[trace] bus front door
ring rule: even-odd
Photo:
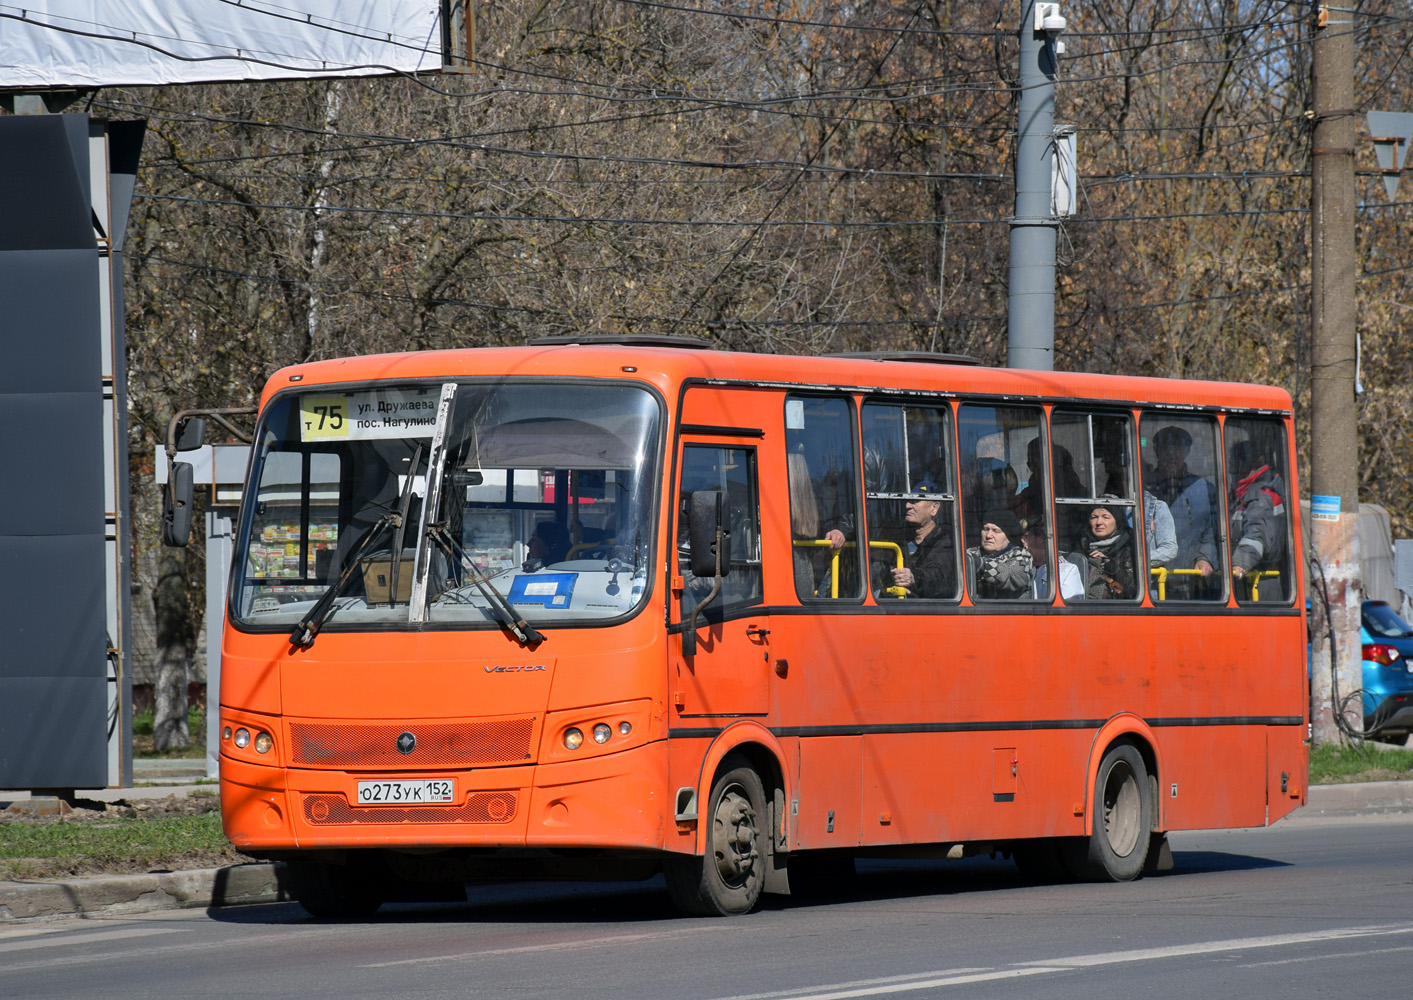
[[[674,720],[706,720],[766,715],[769,705],[770,626],[763,605],[759,504],[756,449],[747,445],[684,441],[678,462],[681,474],[676,506],[678,550],[673,599],[676,632],[681,641],[671,643]],[[720,524],[726,537],[726,557],[716,596],[709,599],[718,579],[692,575],[688,553],[692,494],[704,491],[722,496]]]

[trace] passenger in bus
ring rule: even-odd
[[[926,498],[928,494],[939,494],[944,491],[929,479],[914,484],[913,492],[924,496],[906,500],[905,524],[913,536],[906,548],[903,567],[890,569],[892,585],[904,588],[910,598],[950,598],[956,595],[955,549],[949,526],[943,526],[938,520],[942,505],[939,500]]]
[[[819,505],[805,454],[794,452],[787,456],[787,473],[789,489],[792,536],[793,542],[814,542],[820,539]],[[793,563],[797,594],[802,597],[816,596],[817,586],[816,566],[824,546],[794,544],[793,549]],[[828,551],[840,549],[846,540],[842,531],[837,528],[830,528],[822,539],[829,542]]]
[[[1125,506],[1101,503],[1090,507],[1086,524],[1087,547],[1085,553],[1090,565],[1085,594],[1090,599],[1130,599],[1138,595],[1135,572],[1132,533],[1128,527]],[[1120,498],[1107,495],[1099,499],[1116,501]]]
[[[1258,600],[1284,600],[1284,587],[1280,571],[1284,568],[1287,531],[1284,482],[1278,473],[1262,461],[1256,442],[1248,440],[1235,443],[1230,450],[1229,470],[1235,481],[1229,504],[1231,513],[1232,575],[1237,581],[1238,599],[1253,599],[1251,585],[1242,583],[1249,574],[1261,573],[1255,596]]]
[[[1029,597],[1034,576],[1035,565],[1031,555],[1021,543],[1022,530],[1019,521],[1009,509],[1003,507],[990,509],[981,517],[980,544],[966,550],[968,572],[974,596],[989,599],[1011,599]]]
[[[536,524],[527,546],[527,559],[522,566],[523,572],[530,572],[564,560],[570,547],[570,536],[563,526],[554,521],[541,521]]]
[[[1187,462],[1192,446],[1192,437],[1186,429],[1176,425],[1160,428],[1153,438],[1157,459],[1157,467],[1147,481],[1155,496],[1168,505],[1177,544],[1177,553],[1167,564],[1170,569],[1197,569],[1200,578],[1187,574],[1169,577],[1166,584],[1167,599],[1188,599],[1219,596],[1211,581],[1217,564],[1216,521],[1219,508],[1216,487],[1212,481],[1189,471]]]
[[[1177,554],[1178,548],[1173,519],[1167,504],[1145,489],[1142,493],[1144,506],[1146,553],[1150,567],[1161,567],[1170,563]]]
[[[1035,574],[1030,593],[1031,598],[1050,600],[1052,596],[1049,590],[1050,577],[1049,555],[1043,522],[1035,521],[1027,524],[1022,535],[1022,542],[1032,559],[1035,567]],[[1084,599],[1084,583],[1079,570],[1073,563],[1065,559],[1060,559],[1058,579],[1061,596],[1067,601]]]

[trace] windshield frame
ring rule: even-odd
[[[644,509],[648,549],[641,597],[625,612],[607,617],[582,617],[536,621],[536,626],[544,630],[615,627],[633,619],[653,602],[657,580],[663,499],[662,479],[667,441],[667,404],[661,391],[650,382],[624,378],[565,376],[538,377],[455,374],[381,380],[320,383],[302,383],[278,389],[260,409],[233,539],[225,605],[226,624],[237,632],[255,635],[290,635],[289,622],[263,624],[240,614],[238,605],[245,582],[240,577],[250,546],[262,468],[262,442],[270,415],[287,399],[294,405],[300,396],[414,388],[432,389],[452,381],[463,387],[596,387],[640,390],[650,399],[656,426],[645,440],[650,475],[641,478],[651,492]],[[319,633],[386,633],[498,631],[503,627],[495,621],[419,620],[411,613],[397,620],[341,622],[336,611],[322,624]],[[408,525],[409,537],[418,532],[418,525]]]

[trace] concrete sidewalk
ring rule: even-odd
[[[210,869],[0,883],[0,923],[88,916],[111,916],[174,908],[208,908],[285,901],[291,898],[282,881],[283,866],[265,862]],[[1282,821],[1282,825],[1326,817],[1413,812],[1413,780],[1314,786],[1310,788],[1306,806]],[[107,801],[166,797],[214,787],[187,783],[150,787],[79,792],[79,797]],[[10,802],[32,801],[36,808],[48,805],[25,794],[0,792],[0,809]]]

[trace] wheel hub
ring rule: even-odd
[[[756,816],[744,789],[734,785],[724,791],[717,805],[713,819],[713,850],[718,871],[723,881],[730,885],[738,885],[748,879],[754,870],[758,858]]]

